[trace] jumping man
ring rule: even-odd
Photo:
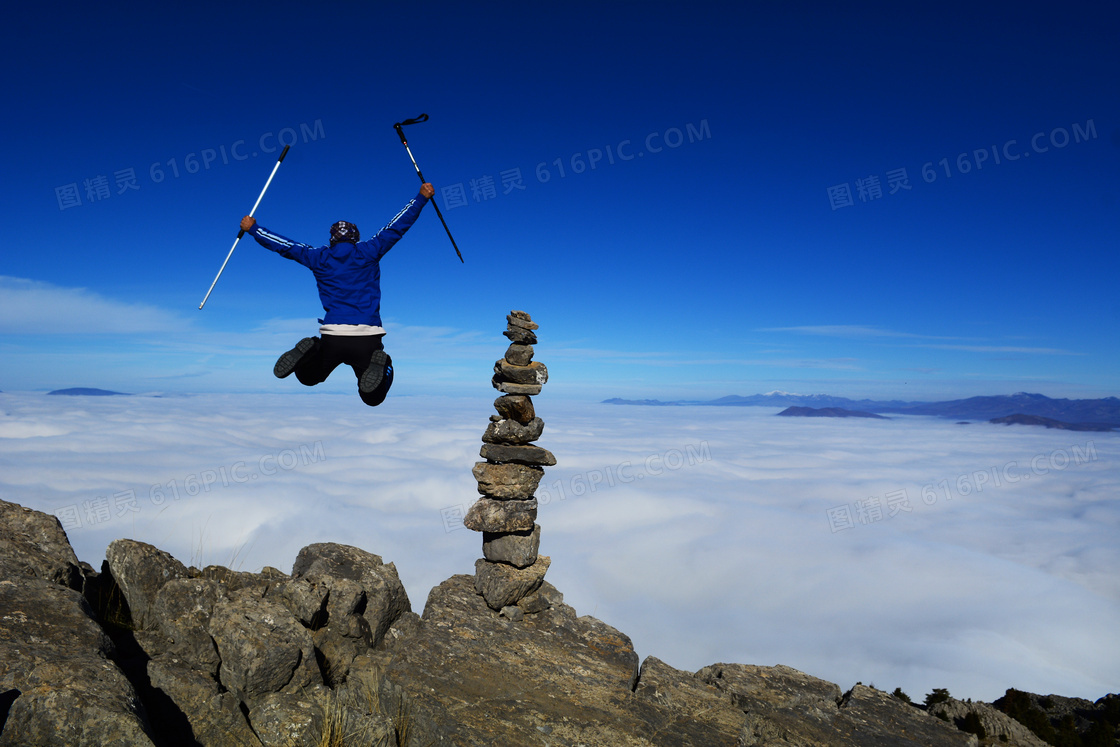
[[[282,379],[294,372],[301,383],[309,387],[323,382],[338,365],[345,363],[353,369],[357,378],[360,397],[368,406],[377,406],[383,402],[393,382],[392,362],[380,339],[385,335],[380,316],[380,260],[409,229],[435,191],[430,183],[424,183],[418,195],[372,238],[361,242],[357,226],[341,220],[330,228],[330,244],[317,249],[288,239],[257,224],[254,218],[245,216],[240,227],[264,247],[309,268],[315,276],[325,316],[320,320],[320,336],[301,339],[293,349],[281,355],[274,367],[274,375]]]

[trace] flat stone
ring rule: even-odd
[[[507,349],[504,359],[511,364],[521,366],[528,365],[532,360],[534,354],[534,350],[532,346],[518,343],[511,343]]]
[[[509,326],[528,330],[535,330],[539,328],[538,324],[527,319],[512,315],[506,317]]]
[[[469,509],[464,519],[464,526],[472,530],[482,532],[504,533],[531,530],[535,522],[537,511],[537,500],[496,500],[488,498],[481,498]]]
[[[483,442],[493,444],[527,444],[538,439],[543,434],[544,422],[541,418],[534,418],[526,424],[522,424],[513,419],[503,419],[498,416],[491,416],[498,419],[493,421],[488,426],[482,437]]]
[[[486,559],[492,562],[503,562],[519,568],[524,568],[533,564],[536,560],[539,549],[541,530],[540,525],[534,524],[532,531],[495,533],[491,532],[484,532],[483,539],[483,552]]]
[[[554,455],[547,450],[540,447],[527,445],[512,445],[484,443],[480,450],[480,456],[492,462],[499,463],[514,463],[528,465],[554,466],[557,462]]]
[[[530,315],[526,312],[522,310],[511,310],[510,315],[508,315],[524,321],[532,321]]]
[[[492,384],[497,390],[507,394],[524,395],[539,395],[543,387],[538,384],[533,385],[525,384],[519,384],[497,380],[497,376],[493,379]]]
[[[494,374],[503,381],[520,384],[533,384],[542,385],[546,383],[548,379],[547,367],[539,361],[533,361],[523,366],[511,364],[502,358],[495,362]]]
[[[498,397],[494,402],[494,407],[503,418],[512,419],[523,425],[528,425],[536,416],[532,401],[528,396],[513,394]]]
[[[538,343],[537,337],[533,331],[511,326],[502,333],[512,342],[522,344],[533,345]]]
[[[490,609],[500,610],[504,607],[515,604],[521,599],[539,588],[549,567],[551,560],[546,556],[538,556],[535,562],[527,568],[520,569],[501,563],[492,563],[484,559],[477,559],[475,566],[475,588],[484,598]]]
[[[478,489],[481,494],[499,500],[522,500],[531,498],[544,474],[543,468],[537,466],[516,464],[494,464],[487,462],[478,462],[471,471],[478,483]]]

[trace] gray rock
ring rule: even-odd
[[[268,693],[279,692],[294,692],[322,681],[316,662],[311,634],[294,617],[287,608],[275,602],[246,594],[217,603],[209,622],[209,632],[217,647],[221,660],[219,675],[222,685],[244,702]]]
[[[536,519],[538,502],[534,499],[528,500],[496,500],[488,498],[481,498],[469,509],[464,519],[464,526],[474,531],[499,533],[531,530]]]
[[[420,616],[414,612],[409,611],[402,614],[393,624],[380,643],[378,649],[385,651],[391,651],[403,641],[407,640],[417,629],[420,623]]]
[[[16,695],[8,704],[6,720],[0,720],[0,747],[150,747],[153,743],[145,710],[131,684],[110,658],[116,653],[112,643],[94,620],[90,606],[79,592],[39,577],[0,578],[0,693]]]
[[[522,500],[532,498],[545,471],[538,466],[515,464],[494,464],[487,462],[477,462],[471,472],[477,481],[479,493],[498,500]]]
[[[454,576],[433,589],[427,600],[420,630],[399,650],[385,670],[385,678],[408,697],[416,743],[475,747],[549,745],[553,747],[669,745],[655,740],[655,732],[632,714],[632,688],[639,661],[629,637],[592,617],[579,618],[565,605],[527,616],[516,624],[490,610],[469,576]],[[694,747],[708,747],[719,742],[697,742]]]
[[[483,442],[498,444],[528,444],[540,438],[544,428],[544,421],[539,418],[532,418],[527,424],[523,424],[511,418],[505,419],[495,416],[491,417],[499,418],[488,425],[482,437]]]
[[[536,561],[539,548],[541,528],[535,523],[531,531],[499,533],[483,532],[483,552],[486,559],[492,562],[503,562],[519,568],[527,567]]]
[[[41,578],[78,590],[82,590],[82,575],[77,558],[57,517],[29,509],[0,499],[0,578],[30,577]]]
[[[676,745],[725,745],[729,747],[756,743],[748,740],[748,733],[743,712],[736,706],[729,695],[691,673],[676,669],[650,655],[642,662],[635,690],[635,699],[658,706],[647,712],[646,719],[657,731],[657,744]],[[683,719],[676,714],[689,714],[689,718]]]
[[[490,608],[496,611],[514,604],[540,587],[551,561],[548,556],[539,556],[533,564],[525,568],[518,568],[502,563],[494,563],[484,559],[478,559],[475,564],[475,587],[477,592],[482,595]]]
[[[320,543],[307,546],[300,551],[293,567],[292,578],[314,580],[325,576],[356,582],[357,586],[343,593],[344,586],[332,581],[332,589],[337,586],[339,592],[331,592],[335,599],[327,602],[329,615],[360,614],[367,621],[373,637],[370,645],[377,645],[393,622],[403,613],[411,610],[410,602],[393,563],[384,563],[381,557],[355,547],[330,543]],[[364,594],[364,606],[363,610],[340,611],[339,602],[344,596],[356,605],[363,604],[363,600],[356,595],[359,588]]]
[[[494,407],[503,418],[512,419],[523,425],[529,425],[536,417],[532,401],[528,396],[513,394],[498,397],[494,402]]]
[[[299,693],[272,693],[262,696],[253,703],[248,715],[253,730],[265,747],[290,747],[294,745],[318,745],[325,713],[329,714],[331,691],[323,686],[314,686]]]
[[[523,597],[517,602],[517,606],[523,611],[528,614],[535,614],[551,608],[546,596],[544,596],[539,589]]]
[[[484,443],[480,450],[480,456],[494,463],[514,463],[526,465],[554,466],[556,462],[555,456],[549,451],[540,447],[528,445],[515,445]]]
[[[696,674],[700,680],[728,694],[736,707],[743,711],[747,718],[744,744],[834,745],[838,747],[976,747],[976,737],[958,731],[950,725],[885,693],[858,685],[843,696],[837,685],[808,675],[786,666],[765,667],[734,664],[716,664],[700,669]]]
[[[219,582],[228,594],[248,588],[256,589],[260,595],[264,594],[272,587],[289,579],[286,575],[280,573],[274,569],[268,569],[269,572],[254,573],[241,571],[235,571],[223,566],[209,565],[197,574],[198,577]]]
[[[133,626],[143,630],[155,629],[156,621],[151,608],[161,587],[173,579],[187,578],[188,574],[185,566],[168,553],[148,544],[128,539],[117,539],[110,544],[106,552],[107,567],[127,602]]]
[[[949,722],[960,728],[964,725],[964,720],[970,713],[975,715],[987,738],[998,744],[1007,747],[1047,747],[1047,743],[1038,737],[1021,723],[988,704],[977,702],[964,702],[952,698],[948,700],[928,706],[928,712],[935,716],[943,717]]]
[[[538,342],[536,334],[530,330],[518,327],[510,326],[503,333],[511,342],[521,344],[534,345]]]
[[[365,619],[359,615],[350,615],[315,632],[313,638],[321,670],[327,685],[333,687],[346,681],[349,675],[352,661],[372,648],[373,633]]]
[[[525,613],[521,608],[515,605],[511,605],[502,608],[499,613],[499,614],[513,622],[518,622],[524,619]]]
[[[157,592],[152,608],[156,630],[170,641],[170,645],[159,649],[213,676],[217,675],[220,661],[216,647],[209,633],[209,622],[215,606],[227,598],[225,590],[219,582],[210,579],[194,578],[183,578],[170,580]],[[151,655],[152,646],[144,646]]]
[[[977,736],[959,731],[952,725],[876,689],[858,684],[845,694],[840,703],[841,718],[837,725],[850,741],[844,744],[861,745],[876,744],[921,747],[945,746],[978,747]]]
[[[148,662],[147,673],[152,687],[167,699],[163,713],[153,713],[153,717],[159,724],[162,732],[175,734],[179,738],[189,733],[197,744],[205,746],[244,745],[248,747],[260,747],[261,742],[254,733],[241,710],[241,703],[233,693],[220,691],[217,683],[207,675],[189,667],[182,661],[164,654]]]
[[[504,357],[507,362],[513,365],[522,366],[527,366],[532,360],[534,353],[533,346],[516,343],[511,343],[508,347]]]
[[[502,359],[495,362],[494,373],[498,381],[515,384],[532,385],[542,385],[547,383],[548,377],[547,367],[539,361],[533,361],[526,365],[513,365]]]
[[[276,597],[278,601],[287,607],[301,624],[313,631],[323,626],[327,619],[326,601],[330,590],[327,585],[298,578],[282,582],[268,592],[267,597]]]

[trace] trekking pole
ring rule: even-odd
[[[244,234],[245,230],[240,230],[235,241],[204,298],[200,304],[199,309],[201,310],[204,306],[233,253],[238,243]],[[278,169],[289,149],[291,145],[285,145],[261,193],[249,214],[250,218],[254,214]]]
[[[427,114],[422,114],[417,118],[407,119],[393,125],[413,164],[422,183],[427,183],[409,147],[403,132],[402,126],[425,122],[429,118]],[[433,194],[432,204],[461,262],[465,262],[438,207]]]

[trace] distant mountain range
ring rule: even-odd
[[[130,394],[95,388],[88,388],[80,387],[78,388],[72,388],[50,391],[47,395],[78,396],[132,396]]]
[[[860,411],[854,411],[836,407],[820,408],[815,408],[796,406],[790,406],[778,414],[779,416],[796,417],[826,417],[841,418],[850,417],[880,419],[889,419],[884,416],[872,413]]]
[[[1045,418],[1070,424],[1081,424],[1120,427],[1120,398],[1086,399],[1081,400],[1053,399],[1040,394],[1022,392],[1011,395],[983,396],[939,402],[914,402],[897,400],[881,401],[867,399],[859,400],[820,394],[814,395],[801,395],[778,391],[750,396],[733,395],[707,401],[676,401],[607,399],[604,404],[655,406],[742,406],[838,408],[869,413],[884,413],[932,416],[962,420],[989,420],[1017,415]]]

